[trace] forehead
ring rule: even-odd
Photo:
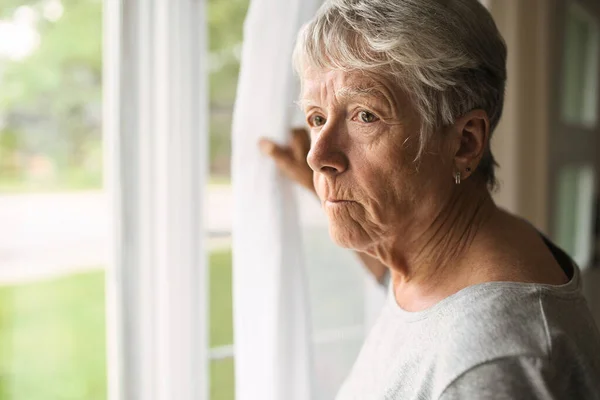
[[[302,84],[302,97],[320,96],[326,93],[322,92],[333,92],[331,94],[344,97],[353,94],[374,94],[378,91],[385,90],[390,90],[385,83],[359,71],[326,70],[313,68],[307,68],[301,76]]]
[[[326,102],[335,102],[339,103],[348,102],[359,98],[368,102],[374,102],[383,106],[387,109],[397,110],[406,108],[408,98],[397,86],[381,77],[361,71],[347,71],[306,68],[301,76],[302,86],[302,92],[300,98],[300,105],[304,106]]]

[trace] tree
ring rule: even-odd
[[[66,169],[84,168],[87,150],[95,145],[100,146],[101,121],[102,65],[102,0],[62,0],[62,15],[56,20],[44,18],[45,7],[49,4],[49,0],[8,0],[8,4],[0,8],[0,18],[11,20],[20,7],[27,7],[29,12],[37,17],[36,29],[40,38],[39,45],[32,54],[21,60],[5,60],[1,68],[0,114],[8,123],[4,130],[19,133],[24,139],[19,142],[26,144],[26,152],[44,154]]]
[[[237,86],[240,63],[240,55],[243,37],[243,26],[249,3],[249,0],[208,0],[208,21],[210,62],[210,108],[211,112],[210,125],[210,139],[211,173],[219,175],[229,174],[229,168],[231,148],[231,127],[233,107]]]
[[[4,131],[16,133],[21,136],[20,144],[26,146],[26,150],[35,153],[42,153],[69,170],[80,170],[88,157],[87,150],[100,146],[101,134],[100,112],[102,87],[102,0],[61,0],[63,15],[55,21],[43,18],[44,9],[52,0],[3,0],[0,9],[0,19],[12,19],[19,7],[27,6],[40,16],[36,27],[40,37],[39,47],[26,59],[14,61],[0,61],[0,118],[9,122]],[[231,116],[236,90],[244,21],[248,6],[248,0],[208,0],[207,7],[210,58],[211,166],[220,168],[220,172],[226,173],[229,169]]]

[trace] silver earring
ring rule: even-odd
[[[460,172],[456,172],[454,177],[455,179],[455,184],[458,185],[461,183],[461,174]]]

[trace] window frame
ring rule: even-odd
[[[546,195],[550,204],[547,210],[547,218],[551,237],[555,240],[561,236],[558,230],[560,225],[557,213],[561,205],[558,197],[559,181],[560,172],[565,168],[571,168],[589,166],[595,168],[595,187],[591,189],[597,192],[600,167],[598,160],[600,128],[600,67],[597,72],[599,76],[596,80],[596,120],[595,125],[591,125],[572,121],[566,121],[563,117],[563,89],[565,72],[563,62],[565,52],[566,20],[569,8],[573,7],[577,13],[585,13],[587,18],[594,19],[600,28],[600,6],[592,1],[584,0],[552,0],[551,24],[553,28],[549,31],[551,42],[555,44],[550,48],[550,83],[549,120],[548,161],[547,165],[548,175],[548,185]],[[580,268],[584,269],[588,267],[592,257],[591,251],[589,255],[581,254],[574,255],[581,264]],[[577,239],[589,241],[590,249],[593,239],[593,228],[590,223],[589,236]],[[594,203],[592,198],[592,213]],[[595,45],[600,46],[600,41]]]
[[[107,271],[107,331],[109,399],[187,400],[208,398],[209,389],[208,314],[208,263],[204,240],[203,206],[208,167],[208,103],[205,0],[104,0],[104,90],[105,186],[110,197],[111,225],[111,262]]]

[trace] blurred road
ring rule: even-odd
[[[45,278],[72,272],[101,268],[108,263],[109,225],[110,217],[107,210],[106,195],[100,191],[48,194],[12,194],[0,195],[0,283],[17,282]],[[207,221],[208,245],[209,249],[229,247],[230,243],[232,199],[230,185],[215,185],[209,187],[205,209],[205,217]],[[318,206],[310,194],[302,193],[300,197],[304,221],[322,219]]]
[[[89,269],[102,268],[108,262],[109,226],[109,218],[105,194],[99,191],[49,194],[14,194],[0,195],[0,282],[5,283],[42,278]],[[229,186],[211,186],[205,209],[208,220],[209,248],[229,246],[231,226],[231,190]]]
[[[60,194],[0,195],[0,282],[11,282],[50,276],[88,268],[98,268],[106,263],[107,223],[107,216],[103,193],[98,192]]]

